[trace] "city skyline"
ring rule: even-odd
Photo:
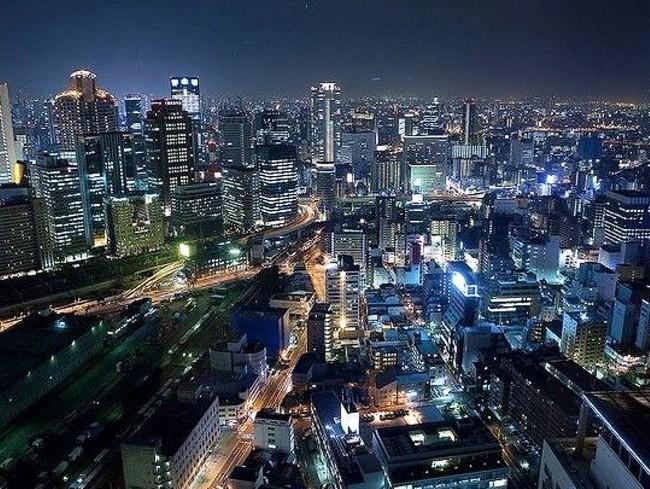
[[[306,96],[305,87],[324,79],[338,82],[349,96],[434,96],[496,96],[553,95],[636,101],[646,100],[650,84],[650,68],[645,61],[650,53],[650,33],[643,21],[650,13],[648,3],[632,0],[620,2],[550,2],[499,0],[495,2],[410,2],[397,6],[392,2],[283,2],[270,9],[267,2],[193,2],[185,9],[176,1],[158,2],[154,10],[149,2],[65,2],[66,9],[58,2],[42,5],[33,0],[22,2],[9,1],[0,6],[0,17],[11,19],[0,34],[0,80],[7,82],[14,92],[22,91],[30,96],[44,96],[61,90],[60,79],[75,69],[86,68],[100,75],[104,87],[120,97],[132,92],[167,95],[170,77],[183,72],[200,76],[204,95]],[[99,22],[87,22],[87,15],[103,19]]]

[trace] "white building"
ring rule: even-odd
[[[16,160],[16,153],[10,102],[7,84],[0,84],[0,184],[11,182],[11,177],[12,167]]]
[[[257,414],[254,423],[254,442],[255,446],[260,448],[274,450],[284,454],[292,454],[294,450],[295,444],[294,425],[292,416],[288,414],[277,413],[270,411],[262,411]]]

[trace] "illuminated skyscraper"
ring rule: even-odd
[[[186,77],[170,77],[171,98],[175,100],[181,100],[183,109],[187,112],[193,120],[201,120],[200,94],[199,79],[198,77]]]
[[[142,98],[137,95],[128,95],[124,100],[126,123],[127,129],[135,133],[143,133],[143,115]]]
[[[222,135],[222,174],[224,210],[224,226],[232,232],[241,233],[251,232],[257,226],[259,218],[259,178],[253,156],[252,124],[247,114],[242,112],[228,112],[221,116],[219,124],[219,129]]]
[[[54,100],[54,125],[60,156],[74,163],[76,156],[76,136],[82,134],[114,132],[118,130],[117,106],[114,97],[109,93],[97,87],[95,74],[86,70],[78,70],[71,74],[68,88],[56,96]]]
[[[356,264],[351,256],[339,255],[337,263],[330,264],[326,271],[326,300],[331,306],[333,327],[338,333],[338,339],[337,346],[342,347],[346,345],[354,346],[358,344],[361,322],[360,309],[361,282],[362,278],[360,267]]]
[[[471,99],[464,100],[463,111],[463,141],[465,145],[474,145],[479,144],[477,110],[475,100]]]
[[[87,239],[91,246],[104,246],[106,238],[106,231],[105,198],[109,196],[121,196],[136,190],[137,164],[137,139],[142,135],[119,132],[101,134],[88,134],[78,136],[77,151],[77,158],[84,209],[85,222]]]
[[[11,180],[11,169],[16,160],[16,154],[14,140],[14,136],[11,112],[11,108],[7,84],[0,84],[0,183],[9,183]]]
[[[274,144],[257,146],[257,161],[259,169],[260,191],[260,206],[261,218],[265,226],[272,227],[280,227],[286,225],[297,216],[297,198],[298,177],[296,167],[296,155],[295,146]]]
[[[72,261],[87,257],[87,246],[84,222],[84,216],[78,167],[69,164],[67,160],[57,158],[47,154],[38,156],[35,163],[30,167],[31,182],[36,192],[36,196],[43,199],[47,218],[48,235],[54,258],[58,262]]]
[[[311,88],[311,156],[313,162],[336,162],[341,141],[341,91],[336,83],[326,82]]]
[[[172,196],[177,186],[185,185],[193,181],[194,159],[192,121],[187,112],[183,110],[181,102],[174,100],[157,100],[152,102],[151,109],[147,114],[145,122],[145,137],[148,183],[149,191],[161,194],[165,215],[170,217],[171,211]]]
[[[405,190],[412,193],[431,194],[444,192],[446,188],[446,183],[449,147],[448,137],[444,135],[404,136],[404,143],[402,175]]]

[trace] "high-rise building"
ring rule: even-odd
[[[560,344],[560,348],[563,354],[583,367],[588,370],[593,371],[602,363],[604,357],[605,345],[607,334],[607,325],[605,321],[596,318],[584,312],[565,312],[563,317],[562,334]]]
[[[114,97],[109,93],[97,87],[96,74],[86,70],[78,70],[71,74],[68,88],[57,95],[54,100],[54,124],[60,156],[74,163],[76,155],[76,137],[81,134],[93,134],[118,131],[117,106]]]
[[[135,140],[138,135],[120,132],[109,133],[77,135],[77,164],[79,171],[84,209],[86,235],[90,246],[103,246],[106,241],[106,235],[105,196],[120,196],[136,190],[137,167],[136,144]]]
[[[124,99],[126,122],[126,130],[133,134],[133,149],[136,165],[136,186],[138,190],[147,190],[147,185],[146,155],[145,153],[144,126],[144,118],[145,114],[143,104],[142,97],[135,95],[129,95]]]
[[[378,146],[375,155],[375,163],[371,170],[371,191],[376,193],[384,191],[387,192],[395,192],[400,189],[400,171],[402,164],[402,152],[397,148],[390,146]]]
[[[199,78],[195,76],[181,76],[179,77],[170,77],[170,89],[171,99],[181,101],[183,109],[187,112],[192,120],[193,132],[193,142],[194,160],[197,167],[200,160],[200,155],[199,150],[202,143],[202,135],[201,124],[202,120],[201,113],[201,106]]]
[[[539,284],[534,278],[525,275],[512,277],[513,276],[498,276],[489,283],[486,299],[483,305],[483,314],[486,320],[499,325],[526,325],[527,321],[540,314],[542,298]]]
[[[365,128],[361,128],[352,132],[346,132],[342,133],[341,147],[340,152],[340,163],[348,164],[352,167],[353,173],[356,179],[366,179],[370,177],[375,165],[375,152],[377,148],[377,133],[375,129],[368,131],[361,131]]]
[[[336,204],[336,166],[330,162],[322,162],[320,163],[316,163],[316,195],[319,199],[319,209],[328,217],[334,209]]]
[[[138,95],[129,95],[125,97],[124,102],[126,125],[126,130],[136,133],[143,133],[143,126],[144,114],[142,102],[142,97]]]
[[[478,125],[477,109],[475,100],[471,99],[466,99],[463,104],[463,139],[464,145],[474,145],[479,144]]]
[[[12,167],[17,158],[14,139],[14,135],[11,111],[11,107],[7,84],[0,84],[0,184],[11,182],[11,173]]]
[[[221,233],[223,226],[223,206],[221,188],[221,181],[215,182],[200,182],[177,187],[174,193],[172,203],[172,226],[179,235],[194,237],[207,237]]]
[[[329,233],[330,243],[329,249],[333,258],[344,255],[351,256],[356,264],[364,271],[368,261],[367,252],[368,254],[368,242],[367,235],[364,229],[343,227],[338,226]]]
[[[635,240],[650,239],[650,193],[638,191],[609,191],[607,195],[607,203],[604,216],[604,239],[606,243],[622,243]]]
[[[162,208],[158,194],[135,194],[127,196],[105,196],[107,237],[107,246],[109,254],[119,258],[138,255],[143,253],[160,249],[164,244],[164,225]]]
[[[171,216],[171,208],[172,196],[175,190],[179,186],[193,182],[194,157],[192,121],[187,112],[183,110],[181,102],[176,100],[154,100],[145,120],[145,136],[148,184],[149,192],[161,194],[165,216]]]
[[[67,160],[57,158],[51,155],[45,154],[38,156],[35,163],[30,168],[31,181],[36,191],[36,196],[43,199],[47,218],[49,244],[52,248],[54,260],[58,262],[71,261],[88,257],[88,249],[85,231],[83,206],[79,173],[77,167],[69,164]]]
[[[448,137],[444,135],[434,136],[405,136],[402,169],[401,173],[403,189],[409,192],[427,194],[444,192],[446,188],[446,182],[449,147]]]
[[[51,264],[50,248],[48,244],[47,222],[45,212],[43,199],[35,198],[33,188],[6,185],[8,186],[0,186],[0,276],[10,275],[48,268]]]
[[[337,347],[358,346],[361,322],[360,309],[361,285],[361,273],[359,265],[355,264],[352,256],[340,255],[336,263],[331,263],[326,270],[326,301],[332,306],[332,320],[334,329],[337,334]]]
[[[257,163],[259,170],[260,194],[260,212],[263,225],[269,227],[281,227],[289,223],[297,216],[298,204],[298,175],[296,169],[296,156],[295,147],[287,144],[265,144],[257,147]]]
[[[182,108],[188,113],[193,120],[201,120],[200,91],[199,78],[195,76],[190,77],[186,76],[182,76],[178,77],[170,77],[170,84],[171,98],[174,100],[180,100],[182,104]]]
[[[379,195],[376,199],[376,210],[377,240],[379,248],[383,250],[389,247],[395,248],[396,240],[399,228],[397,220],[397,201],[395,197],[390,195]]]
[[[334,331],[332,321],[332,310],[330,304],[326,303],[317,303],[312,308],[309,314],[307,322],[307,351],[315,354],[320,361],[324,360],[330,362],[334,360]]]
[[[224,214],[224,224],[226,229],[236,233],[247,233],[253,231],[259,223],[259,177],[256,167],[253,152],[253,145],[252,124],[248,114],[241,112],[227,112],[220,117],[219,124],[219,129],[222,135],[222,146],[221,150]]]
[[[279,144],[286,144],[290,142],[291,137],[289,120],[287,114],[281,110],[275,109],[268,109],[256,114],[256,122],[255,126],[257,142],[261,145],[266,144],[274,145]]]
[[[324,82],[315,87],[311,87],[311,152],[312,162],[337,162],[341,139],[341,89],[336,83]]]

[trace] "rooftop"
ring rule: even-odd
[[[636,392],[631,391],[627,392],[601,391],[584,394],[585,401],[604,423],[629,447],[631,452],[636,455],[645,466],[647,471],[650,466],[650,432],[648,428],[650,424],[650,389]]]
[[[53,356],[72,345],[74,341],[92,329],[98,323],[97,318],[67,315],[50,314],[46,316],[36,315],[30,316],[14,327],[0,334],[0,364],[2,368],[0,372],[0,389],[4,389]]]

